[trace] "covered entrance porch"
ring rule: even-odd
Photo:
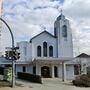
[[[51,71],[52,67],[50,66],[49,66],[45,65],[47,66],[42,66],[41,69],[41,76],[45,78],[51,78],[52,76],[52,72]],[[58,77],[58,75],[57,66],[54,66],[54,77]]]
[[[50,76],[50,68],[48,66],[45,66],[41,67],[41,76],[45,78],[51,77]]]
[[[33,65],[36,66],[36,75],[39,75],[45,78],[49,78],[47,77],[51,78],[49,77],[53,78],[57,77],[58,78],[62,78],[62,81],[65,81],[66,79],[66,62],[70,61],[71,59],[72,58],[67,59],[63,58],[65,59],[53,58],[35,58],[33,62]]]

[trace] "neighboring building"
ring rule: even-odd
[[[69,79],[73,79],[74,77],[74,65],[79,63],[77,63],[73,62],[74,59],[78,59],[73,57],[73,51],[72,36],[72,32],[70,26],[69,19],[68,21],[62,13],[60,16],[58,16],[54,24],[54,35],[46,31],[44,31],[32,38],[28,42],[26,41],[22,41],[17,43],[17,45],[19,48],[20,56],[21,56],[19,60],[16,61],[16,75],[18,71],[19,72],[25,72],[34,74],[39,75],[43,77],[50,77],[54,78],[56,77],[64,79],[62,80]],[[0,61],[2,65],[6,65],[6,66],[11,63],[10,61],[6,61],[5,62],[4,57],[1,57],[2,60]]]
[[[74,66],[74,70],[76,75],[81,74],[87,74],[85,73],[90,72],[90,55],[84,54],[86,53],[82,53],[76,57],[74,61],[75,61],[76,64]]]

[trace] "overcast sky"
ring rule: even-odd
[[[46,30],[53,34],[53,25],[55,20],[60,13],[61,7],[63,11],[63,14],[70,20],[73,36],[73,37],[74,55],[78,55],[80,53],[86,53],[90,55],[90,0],[3,0],[3,9],[2,18],[8,23],[11,28],[15,38],[15,43],[19,41],[29,41],[31,37],[32,37],[43,31],[43,27],[46,27]],[[2,35],[0,41],[0,50],[2,50],[6,47],[10,46],[11,45],[11,41],[10,34],[8,30],[4,24],[1,25],[5,27],[2,27]]]

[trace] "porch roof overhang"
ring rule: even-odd
[[[38,57],[34,58],[33,62],[34,64],[38,63],[43,64],[47,63],[50,64],[63,64],[61,63],[71,61],[75,58],[71,57],[63,57],[59,58],[51,57]]]

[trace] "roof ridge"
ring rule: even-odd
[[[31,38],[30,41],[31,43],[32,39],[33,39],[45,32],[49,34],[50,35],[55,38],[54,35],[53,35],[47,31],[45,30],[40,33]]]
[[[79,55],[75,57],[90,57],[90,55],[89,55],[85,53],[82,53]]]

